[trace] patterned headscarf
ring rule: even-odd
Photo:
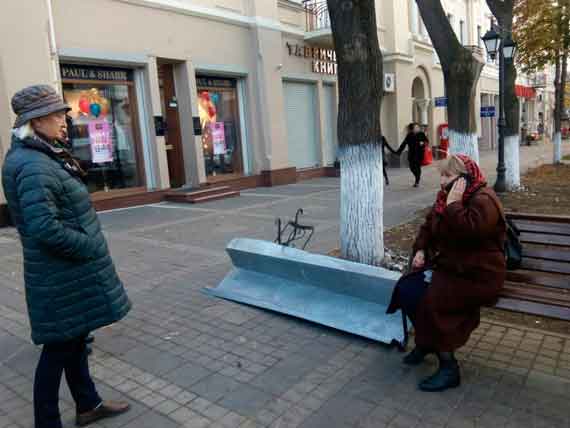
[[[480,168],[472,159],[465,155],[455,155],[462,161],[466,168],[467,172],[471,179],[463,195],[462,202],[464,205],[468,199],[477,191],[481,188],[486,186],[486,180]],[[434,210],[439,214],[443,214],[447,206],[447,201],[448,193],[442,189],[438,194],[434,207]]]

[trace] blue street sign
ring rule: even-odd
[[[495,106],[482,106],[481,109],[480,116],[483,117],[495,117],[496,113],[496,111]]]
[[[436,97],[435,100],[435,107],[447,107],[447,97]]]

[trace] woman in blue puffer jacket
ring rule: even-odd
[[[12,99],[12,107],[17,116],[14,127],[12,145],[6,156],[2,171],[2,182],[12,220],[18,230],[23,246],[26,300],[34,344],[44,345],[35,375],[34,390],[35,428],[62,428],[58,405],[59,386],[64,370],[72,394],[77,406],[77,425],[84,426],[103,418],[119,414],[128,410],[128,403],[101,401],[89,373],[85,339],[91,331],[121,320],[130,310],[131,304],[116,271],[87,189],[82,180],[84,172],[62,144],[67,138],[66,114],[69,108],[51,86],[37,85],[20,90]]]

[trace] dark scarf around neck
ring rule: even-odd
[[[55,140],[48,142],[48,139],[38,134],[19,141],[26,146],[33,149],[41,151],[47,154],[58,161],[69,173],[76,176],[82,180],[86,178],[87,174],[85,170],[82,169],[79,163],[65,147],[63,144]]]

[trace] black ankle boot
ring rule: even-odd
[[[420,348],[416,346],[412,351],[403,358],[403,362],[404,364],[413,366],[421,364],[424,360],[427,355],[431,353],[431,351],[424,349]]]
[[[460,386],[460,371],[458,363],[452,353],[438,353],[439,361],[439,368],[437,372],[423,381],[419,385],[419,389],[428,392],[436,392],[443,391],[450,388],[454,388]]]

